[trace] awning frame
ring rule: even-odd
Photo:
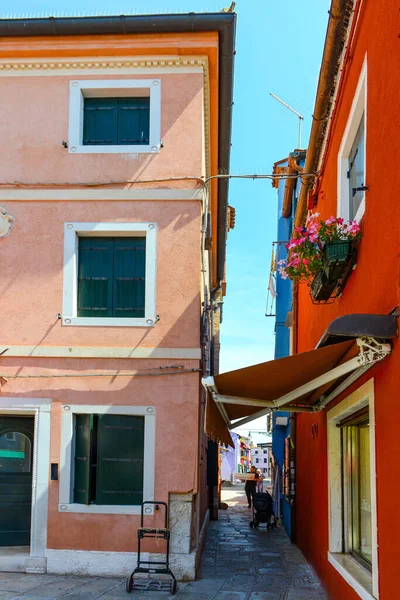
[[[360,337],[355,339],[359,349],[359,354],[350,360],[343,363],[279,398],[271,401],[241,397],[223,395],[219,393],[213,377],[205,377],[202,381],[205,388],[209,391],[219,410],[227,426],[231,429],[242,426],[253,420],[278,410],[293,412],[317,412],[321,410],[375,364],[383,359],[391,353],[391,344],[382,343],[373,337]],[[303,396],[316,390],[325,384],[330,383],[348,374],[350,375],[334,390],[326,396],[322,395],[313,405],[307,405],[285,406]],[[245,406],[259,406],[264,408],[254,414],[233,422],[228,417],[224,404],[233,404]]]

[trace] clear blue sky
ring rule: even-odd
[[[316,88],[328,18],[329,0],[287,0],[281,3],[274,0],[236,0],[237,24],[235,79],[231,172],[236,174],[255,173],[271,173],[274,162],[285,157],[297,146],[298,119],[269,95],[269,91],[275,93],[304,115],[303,148],[307,145]],[[223,311],[221,366],[222,371],[238,368],[273,358],[274,338],[274,319],[264,317],[271,253],[271,243],[276,237],[277,195],[269,181],[235,180],[230,183],[230,204],[237,209],[236,228],[229,233],[227,260],[228,292]],[[0,16],[40,13],[57,16],[75,14],[117,14],[204,11],[218,11],[230,4],[231,0],[222,0],[212,3],[195,0],[117,0],[17,0],[0,0]]]

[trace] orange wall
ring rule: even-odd
[[[368,61],[367,84],[366,159],[366,180],[369,190],[366,194],[366,211],[362,221],[363,238],[360,244],[357,268],[350,277],[341,298],[330,305],[312,305],[308,288],[302,285],[299,291],[298,334],[298,353],[314,348],[330,322],[338,316],[351,313],[375,313],[386,314],[399,304],[399,250],[400,214],[398,208],[398,196],[400,187],[399,154],[399,120],[398,113],[400,80],[398,64],[398,9],[391,0],[376,0],[364,3],[345,74],[344,86],[338,100],[322,174],[317,210],[323,218],[337,214],[337,156],[365,55]],[[375,381],[376,442],[379,564],[380,598],[395,598],[394,591],[398,587],[397,541],[400,537],[400,523],[391,507],[399,495],[400,462],[392,459],[398,445],[398,428],[397,424],[400,357],[395,341],[391,358],[373,368],[347,394],[373,376]],[[297,420],[297,522],[298,542],[308,559],[313,563],[333,598],[343,600],[359,598],[327,561],[328,539],[328,514],[326,412],[313,415],[301,414]],[[311,425],[318,422],[318,438],[311,437]]]

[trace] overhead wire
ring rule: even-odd
[[[182,369],[178,371],[167,371],[151,373],[132,372],[116,373],[75,373],[37,374],[24,374],[26,375],[19,374],[9,375],[11,374],[0,375],[0,379],[8,380],[11,379],[38,379],[45,378],[49,379],[56,378],[69,378],[92,377],[108,377],[112,378],[117,377],[144,377],[161,376],[194,373],[199,373],[203,370],[196,368],[190,369]]]
[[[312,172],[311,173],[291,174],[266,174],[260,173],[238,174],[222,174],[212,175],[208,177],[198,176],[187,176],[149,179],[123,180],[78,182],[28,182],[20,181],[0,182],[0,187],[37,187],[35,188],[48,187],[54,188],[63,187],[103,187],[119,185],[151,184],[156,183],[191,181],[196,181],[204,186],[210,181],[217,179],[267,179],[271,180],[278,179],[295,179],[307,177],[316,177],[318,173]]]

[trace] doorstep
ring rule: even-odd
[[[46,566],[47,562],[46,558],[30,557],[30,550],[29,546],[5,546],[0,548],[0,572],[11,572],[34,573],[46,573]]]

